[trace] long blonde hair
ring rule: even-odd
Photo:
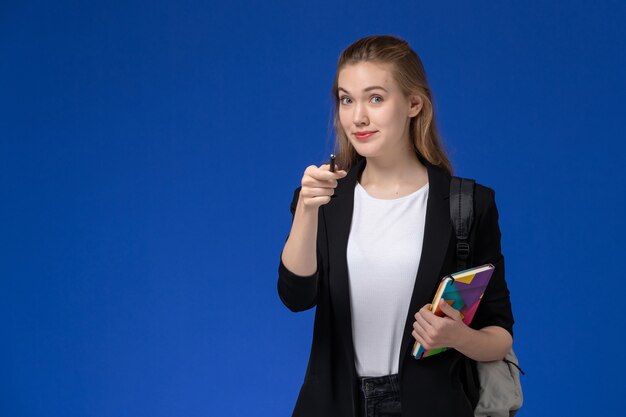
[[[443,148],[441,139],[436,126],[434,112],[432,94],[427,82],[425,71],[421,60],[405,40],[389,35],[365,37],[348,46],[341,54],[338,61],[336,73],[331,93],[334,101],[334,109],[335,151],[338,165],[342,168],[348,170],[353,166],[360,157],[350,143],[340,123],[339,116],[338,81],[339,72],[347,65],[363,62],[390,64],[392,75],[406,96],[417,94],[422,98],[423,105],[419,114],[410,120],[409,135],[414,149],[418,156],[443,169],[450,175],[453,171],[452,166]]]

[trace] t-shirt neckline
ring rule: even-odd
[[[371,196],[363,186],[362,186],[358,180],[356,183],[356,188],[360,190],[361,193],[370,199],[375,201],[388,202],[396,202],[412,198],[416,196],[429,188],[429,181],[424,185],[415,191],[407,195],[401,197],[390,199],[384,199]]]

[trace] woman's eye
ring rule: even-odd
[[[378,96],[373,96],[371,100],[375,103],[379,103],[383,101],[382,97]],[[377,100],[379,101],[374,101]]]
[[[350,98],[343,96],[345,97],[341,97],[340,100],[341,104],[350,104]]]

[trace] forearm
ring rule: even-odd
[[[316,250],[318,221],[318,212],[319,208],[308,208],[302,203],[302,199],[299,199],[296,209],[290,233],[282,253],[282,261],[286,268],[294,274],[302,276],[309,276],[314,274],[317,270],[317,254]]]
[[[468,357],[477,361],[491,361],[503,359],[512,346],[512,338],[509,332],[503,328],[498,326],[489,326],[479,330],[475,330],[465,325],[458,343],[454,348]]]

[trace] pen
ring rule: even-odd
[[[335,164],[336,156],[333,154],[331,154],[330,157],[330,172],[335,172]]]

